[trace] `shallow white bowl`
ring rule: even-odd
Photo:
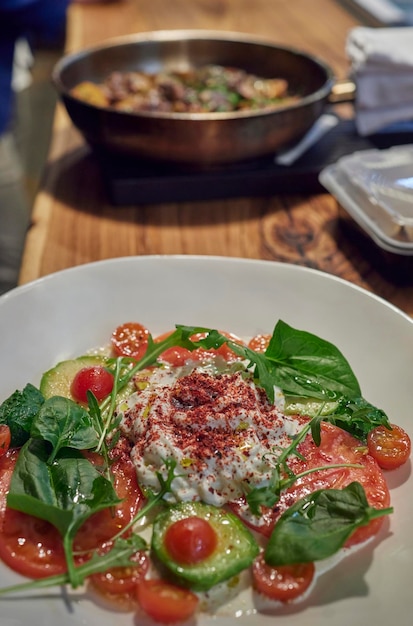
[[[215,327],[244,336],[271,331],[279,318],[295,327],[312,332],[334,343],[347,357],[360,383],[364,397],[387,412],[392,421],[404,427],[412,438],[413,340],[413,322],[407,315],[370,293],[331,275],[291,265],[262,261],[207,257],[152,256],[114,259],[77,267],[44,278],[11,291],[0,298],[0,352],[2,356],[0,382],[0,402],[29,381],[38,385],[41,373],[60,360],[81,354],[87,349],[106,343],[114,327],[123,322],[134,320],[144,323],[155,334],[171,329],[175,323]],[[410,625],[411,590],[413,497],[409,478],[410,463],[389,475],[395,513],[376,541],[344,560],[329,573],[319,578],[315,590],[304,603],[284,608],[277,617],[256,614],[244,601],[225,610],[217,617],[201,617],[198,626],[210,625],[270,626],[276,618],[278,624],[297,626],[364,626],[368,623],[385,626],[392,622],[402,626]],[[132,615],[110,612],[91,602],[79,592],[71,594],[50,590],[37,599],[25,596],[0,599],[0,622],[2,626],[48,626],[53,623],[62,626],[136,626]],[[20,579],[0,565],[0,587]],[[234,617],[234,607],[240,609],[240,617]]]

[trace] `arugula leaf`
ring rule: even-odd
[[[67,447],[81,450],[94,448],[97,445],[98,437],[90,415],[84,408],[67,398],[58,396],[55,396],[46,400],[35,417],[33,421],[30,433],[31,437],[43,439],[52,443],[53,451],[49,461],[53,461],[60,449]]]
[[[341,549],[354,530],[369,523],[373,519],[392,513],[393,508],[375,509],[369,505],[363,488],[359,483],[354,482],[342,489],[332,489],[320,490],[310,494],[301,499],[284,512],[276,524],[265,549],[265,560],[270,565],[283,565],[316,561],[329,557]]]
[[[10,427],[11,435],[11,447],[20,447],[29,439],[32,423],[40,408],[44,402],[44,397],[36,387],[29,383],[24,388],[22,391],[17,390],[7,399],[0,405],[0,424],[6,424]]]
[[[138,535],[133,534],[126,539],[120,537],[114,541],[110,550],[103,554],[94,552],[89,560],[76,567],[77,580],[79,584],[83,584],[88,576],[95,573],[104,572],[113,567],[127,567],[135,564],[130,558],[138,551],[147,549],[146,541]],[[71,582],[68,574],[61,574],[2,588],[0,588],[0,595],[4,595],[16,592],[47,588],[59,585],[67,584]]]

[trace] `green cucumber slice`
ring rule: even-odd
[[[86,355],[75,359],[62,361],[54,367],[43,374],[40,384],[40,391],[46,399],[55,396],[61,396],[74,400],[70,390],[72,382],[76,374],[82,369],[86,367],[92,367],[98,365],[105,365],[106,361],[105,357],[96,355]]]
[[[173,578],[179,583],[195,591],[205,591],[221,582],[232,578],[251,565],[253,560],[259,551],[258,544],[252,534],[235,515],[225,509],[219,508],[199,502],[185,502],[172,506],[158,515],[154,522],[151,546],[154,556]],[[166,548],[164,538],[169,526],[179,520],[194,516],[200,517],[208,521],[214,529],[218,539],[216,548],[212,554],[201,562],[189,565],[176,562],[170,556]]]

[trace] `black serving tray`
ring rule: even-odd
[[[413,143],[413,123],[405,123],[391,127],[367,138],[358,136],[353,120],[340,120],[339,123],[292,165],[284,166],[276,164],[272,156],[222,166],[200,169],[161,163],[154,164],[127,157],[101,151],[94,151],[100,164],[111,203],[117,206],[182,202],[245,197],[262,197],[286,193],[316,193],[324,190],[318,179],[321,170],[341,157],[356,151],[374,148],[382,149],[397,145]]]

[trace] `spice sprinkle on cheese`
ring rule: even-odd
[[[195,367],[190,371],[186,368],[157,368],[146,381],[142,389],[131,395],[119,408],[122,430],[133,444],[131,455],[141,486],[158,489],[157,472],[165,472],[165,458],[176,459],[178,476],[174,479],[171,499],[178,501],[200,501],[220,507],[244,494],[243,486],[259,487],[268,484],[273,470],[271,455],[275,448],[288,446],[300,427],[299,421],[290,416],[284,416],[278,407],[269,403],[264,392],[255,385],[251,375],[245,371],[218,373],[202,367]]]

